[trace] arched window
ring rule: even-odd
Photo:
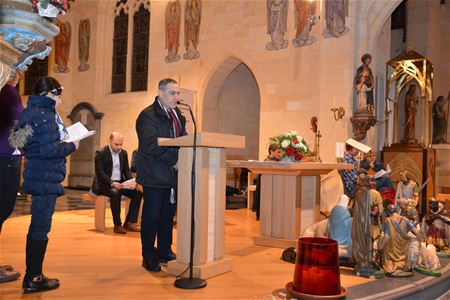
[[[120,10],[120,13],[116,15],[114,22],[113,54],[112,63],[112,73],[111,92],[114,93],[126,92],[126,78],[127,62],[128,28],[128,15],[125,11],[126,0],[117,1],[116,8]]]
[[[38,78],[42,77],[43,76],[48,76],[48,56],[47,56],[42,60],[38,59],[34,59],[32,64],[29,67],[28,65],[28,69],[25,73],[24,84],[24,95],[33,95],[34,93],[34,86]]]
[[[143,91],[147,90],[148,70],[149,41],[150,23],[150,12],[141,4],[138,11],[133,15],[133,37],[132,58],[131,81],[131,91]]]

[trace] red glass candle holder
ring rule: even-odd
[[[325,238],[305,237],[298,240],[296,260],[293,284],[293,290],[300,293],[316,295],[334,295],[341,294],[340,273],[338,259],[338,243],[334,240]]]

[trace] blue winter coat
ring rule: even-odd
[[[64,194],[64,190],[61,184],[66,175],[66,161],[65,157],[75,151],[76,147],[74,143],[61,142],[59,130],[55,117],[56,112],[55,107],[55,101],[49,97],[41,96],[30,96],[28,102],[27,107],[21,114],[18,125],[19,130],[29,124],[32,129],[32,134],[28,137],[25,145],[23,149],[27,160],[24,175],[24,189],[29,193],[37,195],[42,195],[55,194],[59,196]]]

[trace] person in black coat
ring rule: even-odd
[[[23,280],[24,293],[30,293],[54,289],[60,286],[59,280],[47,278],[42,272],[42,266],[48,242],[47,234],[50,232],[51,224],[57,197],[64,194],[64,190],[61,184],[66,175],[66,157],[78,149],[80,141],[70,142],[64,142],[69,136],[55,108],[62,101],[60,97],[63,88],[57,80],[51,77],[43,77],[37,80],[34,89],[36,96],[29,96],[27,107],[21,114],[17,125],[9,140],[12,148],[23,148],[25,157],[27,161],[24,173],[24,190],[32,195],[31,218],[26,245],[26,273]]]
[[[168,78],[160,81],[158,87],[158,95],[153,104],[144,109],[140,114],[136,122],[136,129],[139,141],[136,170],[137,170],[136,183],[143,185],[144,201],[142,213],[141,232],[143,267],[147,270],[153,272],[160,272],[160,263],[165,263],[170,260],[176,259],[176,255],[171,251],[173,218],[176,210],[177,169],[178,157],[178,147],[158,147],[157,138],[174,138],[186,134],[185,126],[186,120],[177,107],[177,103],[180,99],[180,88],[175,80]],[[157,237],[157,247],[154,246]]]
[[[133,178],[129,168],[127,152],[122,149],[123,142],[123,138],[121,134],[117,132],[113,132],[109,138],[109,144],[96,152],[95,161],[95,175],[92,187],[92,193],[99,195],[107,195],[110,199],[110,205],[113,218],[115,233],[124,234],[128,231],[140,232],[140,230],[136,224],[138,216],[142,194],[135,189],[136,183],[125,185],[122,183]],[[129,211],[123,226],[120,217],[121,206],[120,204],[122,195],[131,199],[129,207]]]

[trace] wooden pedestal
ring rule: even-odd
[[[245,137],[204,132],[198,134],[197,143],[195,171],[196,171],[195,186],[195,230],[194,237],[195,245],[193,255],[193,273],[194,277],[205,279],[230,271],[232,266],[231,259],[224,257],[224,228],[225,224],[224,215],[225,211],[226,163],[225,159],[226,155],[225,148],[243,148],[245,144]],[[191,176],[193,152],[193,136],[185,136],[174,139],[159,139],[160,146],[175,146],[180,147],[178,164],[177,235],[177,260],[169,262],[167,268],[169,275],[179,275],[187,268],[190,260],[191,218],[192,199],[191,194]],[[185,272],[184,277],[188,276],[190,272]]]
[[[390,175],[393,182],[398,182],[400,179],[400,172],[404,170],[408,171],[409,177],[421,186],[425,181],[429,180],[419,196],[420,201],[418,206],[419,212],[423,215],[428,209],[428,201],[426,200],[435,195],[434,185],[435,183],[435,159],[436,155],[435,149],[429,148],[423,148],[418,145],[402,144],[393,144],[392,146],[383,148],[383,162],[386,167],[388,163],[392,171]]]

